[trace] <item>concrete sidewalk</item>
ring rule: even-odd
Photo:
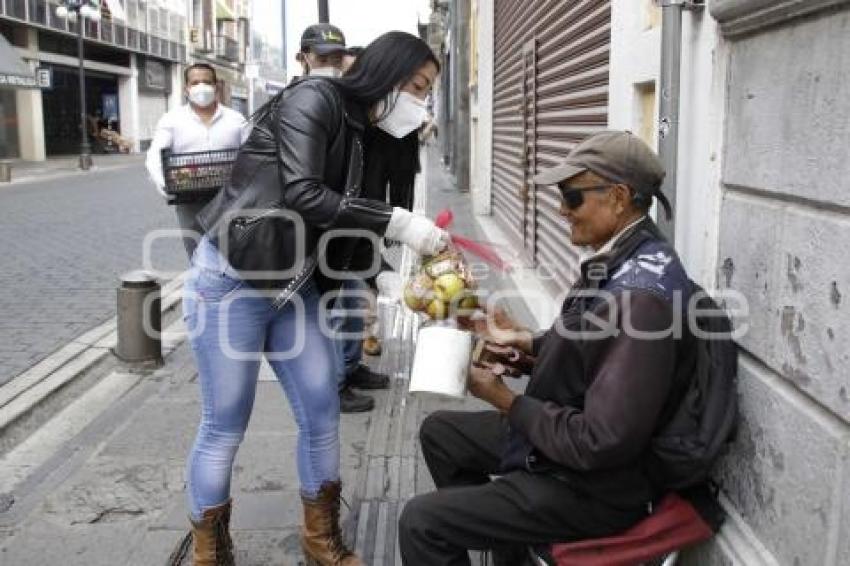
[[[183,343],[166,358],[165,368],[144,374],[117,367],[0,459],[0,563],[19,565],[164,565],[187,530],[184,472],[185,460],[196,430],[200,410],[196,368],[189,347]],[[439,408],[484,408],[483,404],[471,398],[451,402],[408,394],[407,384],[419,320],[400,307],[386,330],[383,356],[365,361],[392,377],[390,390],[373,393],[377,406],[372,413],[341,416],[341,473],[350,510],[342,510],[346,536],[367,564],[400,565],[396,540],[397,517],[409,497],[434,488],[416,440],[420,423],[429,412]],[[300,508],[295,462],[296,427],[281,389],[264,363],[259,382],[252,420],[235,464],[232,489],[234,504],[233,530],[239,566],[301,563],[298,536]],[[458,193],[435,159],[430,159],[420,184],[418,207],[431,213],[449,205],[456,215],[455,231],[478,240],[483,237],[469,211],[469,197]],[[492,291],[510,286],[510,278],[495,273],[480,283]],[[176,320],[169,330],[171,343],[178,343],[183,321]],[[411,264],[396,257],[390,262],[403,271]],[[514,314],[530,323],[528,314],[517,304]]]
[[[77,155],[50,158],[44,161],[10,160],[3,160],[11,164],[11,183],[0,183],[0,189],[6,186],[23,184],[50,180],[68,176],[78,176],[123,168],[144,162],[145,154],[141,153],[135,154],[98,154],[92,156],[92,168],[88,171],[81,171],[78,166],[79,160]]]

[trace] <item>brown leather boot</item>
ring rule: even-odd
[[[193,549],[193,566],[234,566],[233,546],[229,531],[231,503],[229,499],[226,503],[204,511],[202,520],[198,522],[192,521]]]
[[[308,566],[364,566],[363,562],[351,551],[344,544],[339,524],[340,508],[341,482],[325,482],[315,498],[302,497],[302,501],[304,513],[304,525],[302,529],[301,542],[306,561]]]

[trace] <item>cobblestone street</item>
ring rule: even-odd
[[[123,167],[97,171],[86,175],[69,174],[41,181],[0,186],[0,254],[4,266],[0,276],[0,386],[83,332],[115,316],[115,291],[120,274],[143,266],[143,240],[152,230],[176,228],[173,210],[165,205],[148,180],[140,157]],[[155,245],[156,267],[163,270],[182,269],[186,254],[178,240],[164,240]]]

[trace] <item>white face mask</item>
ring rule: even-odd
[[[322,67],[318,68],[310,69],[309,76],[320,77],[335,78],[339,78],[342,74],[341,70],[335,67]]]
[[[420,127],[427,118],[428,114],[426,101],[418,98],[412,94],[395,89],[388,100],[395,100],[395,104],[389,112],[378,121],[377,126],[392,136],[399,139],[403,138]],[[388,103],[382,100],[376,107],[376,116],[383,116]]]
[[[199,107],[209,107],[215,100],[216,91],[214,86],[203,83],[202,83],[191,86],[188,90],[188,100]]]

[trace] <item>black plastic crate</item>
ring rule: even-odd
[[[161,151],[165,191],[170,197],[170,203],[181,203],[194,202],[212,197],[229,179],[234,162],[238,152],[238,148],[231,149],[184,153],[174,153],[167,149]]]

